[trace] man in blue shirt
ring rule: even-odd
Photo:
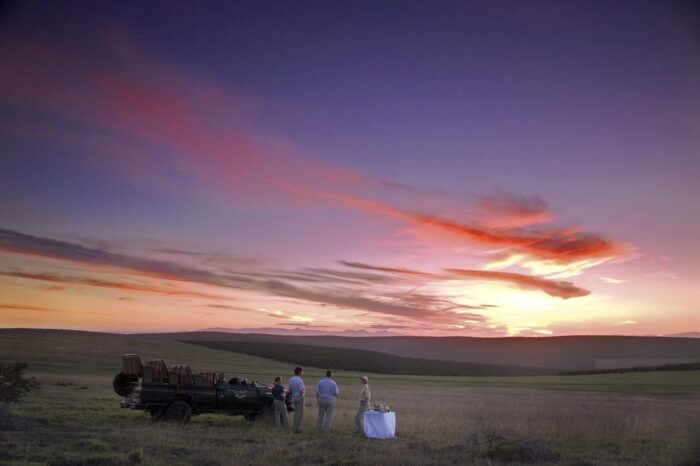
[[[325,431],[330,432],[331,428],[334,409],[334,402],[339,393],[337,385],[332,379],[332,371],[328,370],[326,373],[326,377],[318,382],[317,387],[317,400],[319,409],[317,425],[318,432]]]
[[[294,375],[289,382],[289,390],[292,395],[292,401],[294,408],[294,433],[301,433],[301,424],[303,419],[304,409],[304,401],[305,387],[301,376],[303,369],[300,367],[296,367],[294,371]]]

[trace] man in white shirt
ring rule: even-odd
[[[356,428],[356,432],[363,433],[364,431],[364,413],[369,410],[371,399],[371,392],[368,383],[368,378],[364,376],[360,378],[362,384],[362,388],[360,394],[360,405],[355,418]]]
[[[332,379],[332,371],[328,370],[326,373],[326,377],[318,382],[316,395],[317,399],[319,412],[318,411],[317,431],[320,432],[323,430],[330,433],[334,408],[334,402],[339,393],[337,385]]]
[[[305,387],[301,377],[303,369],[300,367],[296,367],[294,371],[294,375],[289,382],[289,390],[292,395],[292,401],[294,409],[294,418],[293,425],[295,433],[301,433],[301,424],[303,419],[304,409],[304,401]]]

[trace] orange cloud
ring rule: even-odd
[[[569,263],[591,258],[611,258],[623,254],[627,248],[624,244],[608,239],[601,235],[594,233],[581,232],[576,229],[550,229],[530,230],[489,228],[478,225],[468,225],[431,215],[407,211],[380,201],[357,196],[333,192],[318,191],[283,182],[276,182],[278,186],[299,197],[333,203],[349,208],[406,222],[418,226],[426,227],[463,238],[470,241],[487,245],[511,248],[516,251],[525,253],[537,259],[551,260],[563,263]]]

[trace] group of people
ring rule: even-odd
[[[325,377],[319,381],[316,387],[316,399],[318,408],[317,431],[331,431],[335,401],[339,393],[338,385],[332,378],[332,371],[328,370]],[[305,402],[305,386],[302,378],[303,370],[300,366],[294,369],[294,376],[290,378],[288,387],[294,409],[293,430],[297,433],[301,432],[301,427],[304,414]],[[289,423],[286,404],[284,398],[285,390],[280,377],[275,377],[272,392],[273,396],[275,424],[279,427],[287,427]],[[368,383],[368,378],[364,376],[359,378],[362,385],[359,398],[359,406],[355,418],[356,432],[363,433],[364,413],[370,409],[371,393]]]

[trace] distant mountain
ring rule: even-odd
[[[672,337],[691,338],[700,338],[700,332],[687,332],[683,333],[678,333],[665,335],[668,337]]]

